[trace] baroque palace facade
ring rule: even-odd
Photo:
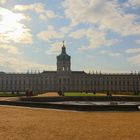
[[[34,93],[49,92],[57,92],[61,94],[64,92],[70,91],[75,92],[94,92],[92,93],[101,92],[132,92],[136,94],[140,93],[140,74],[138,73],[117,74],[111,74],[95,73],[91,74],[86,73],[83,71],[71,71],[71,58],[66,52],[66,48],[64,44],[63,44],[61,53],[57,58],[57,71],[44,71],[41,73],[29,73],[11,74],[3,72],[0,72],[0,92],[24,92],[30,90],[34,92]]]

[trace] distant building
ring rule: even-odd
[[[17,74],[12,74],[1,72],[0,73],[0,91],[3,92],[22,92],[30,90],[37,93],[42,92],[53,92],[53,91],[61,93],[68,91],[77,92],[94,92],[92,93],[101,92],[133,92],[136,94],[140,92],[140,74],[133,73],[119,74],[114,74],[108,73],[110,74],[104,73],[106,74],[100,73],[90,73],[88,74],[83,71],[72,71],[71,68],[71,58],[66,52],[66,48],[64,44],[63,43],[61,54],[57,56],[57,71],[44,71],[41,73],[31,73],[21,74],[23,73]]]

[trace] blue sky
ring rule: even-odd
[[[25,72],[28,70],[41,70],[39,71],[48,70],[56,70],[56,56],[60,53],[63,39],[64,39],[68,54],[72,56],[72,70],[96,71],[109,72],[123,72],[140,71],[140,0],[69,0],[17,0],[0,0],[0,67],[0,71],[13,72]]]

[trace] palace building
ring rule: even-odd
[[[115,74],[99,73],[94,73],[90,74],[83,71],[72,71],[71,68],[71,57],[67,54],[65,45],[63,43],[61,54],[57,56],[57,71],[44,71],[41,73],[20,73],[18,74],[14,73],[14,74],[10,73],[0,72],[0,92],[24,92],[30,90],[34,92],[34,93],[53,92],[63,93],[64,92],[94,92],[92,93],[101,92],[132,92],[136,94],[140,93],[140,74],[138,73]]]

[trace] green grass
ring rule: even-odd
[[[136,96],[140,96],[140,92],[139,94],[134,95]]]
[[[0,97],[11,97],[24,96],[25,94],[26,93],[13,94],[10,92],[0,92]]]
[[[98,93],[94,94],[92,93],[88,93],[74,92],[67,92],[63,94],[65,95],[63,96],[106,96],[106,94],[104,93]]]
[[[64,96],[107,96],[106,93],[98,93],[94,94],[92,93],[88,93],[74,92],[68,92],[64,93]],[[140,94],[135,95],[134,93],[129,94],[131,93],[119,93],[117,94],[113,94],[111,95],[116,95],[120,96],[118,95],[132,96],[140,96]]]

